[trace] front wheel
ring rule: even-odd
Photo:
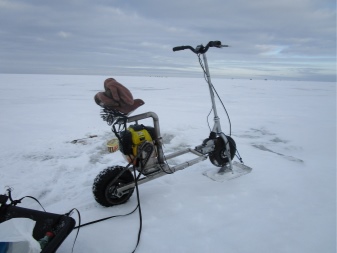
[[[126,167],[118,166],[114,166],[105,169],[97,175],[94,181],[92,189],[94,196],[96,201],[103,206],[110,207],[110,206],[122,204],[126,202],[131,196],[133,194],[134,188],[132,188],[125,192],[120,197],[116,193],[116,189],[124,185],[134,182],[134,177],[131,171],[124,168]],[[121,174],[124,169],[125,171]]]
[[[215,145],[214,149],[215,150],[210,153],[209,154],[209,158],[212,164],[218,167],[222,167],[226,165],[229,161],[227,154],[226,145],[224,141],[221,137],[217,137],[215,141]],[[226,135],[227,141],[229,142],[231,161],[234,157],[236,152],[236,144],[232,137]]]

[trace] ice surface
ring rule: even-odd
[[[252,173],[223,183],[214,182],[201,174],[215,167],[207,160],[186,169],[139,186],[143,218],[143,231],[137,253],[161,252],[194,253],[215,252],[248,253],[336,253],[336,83],[214,79],[213,83],[221,97],[230,115],[232,124],[232,136],[245,163],[253,169]],[[137,203],[135,193],[125,205],[108,208],[102,207],[95,202],[91,189],[94,178],[104,168],[114,165],[125,165],[125,161],[119,152],[109,154],[105,143],[113,137],[108,125],[100,119],[100,109],[93,100],[94,95],[103,88],[103,82],[106,76],[9,75],[0,75],[0,141],[0,190],[5,193],[5,185],[14,188],[13,197],[18,198],[28,195],[38,198],[48,212],[65,213],[76,207],[81,213],[83,223],[108,216],[127,213],[134,209]],[[146,103],[133,114],[153,111],[158,114],[166,153],[198,145],[209,135],[207,118],[211,105],[207,87],[203,78],[175,78],[119,77],[113,77],[129,88],[136,98],[142,98]],[[76,243],[74,252],[131,252],[136,244],[139,223],[137,213],[127,217],[118,218],[82,228]],[[75,235],[74,231],[62,245],[58,252],[70,252]],[[218,107],[224,133],[230,134],[225,112]],[[33,201],[26,198],[20,206],[36,209],[40,207]],[[75,139],[84,138],[91,135],[98,136],[75,144],[70,142]],[[174,163],[183,162],[182,158],[175,158]],[[146,124],[152,124],[150,119]]]

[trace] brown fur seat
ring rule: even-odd
[[[104,108],[111,109],[115,110],[127,115],[142,105],[145,104],[143,100],[139,99],[134,99],[130,91],[124,86],[112,78],[109,78],[104,81],[104,87],[105,91],[97,93],[94,98],[96,103],[100,106]]]

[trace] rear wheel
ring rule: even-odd
[[[214,151],[213,151],[209,154],[209,158],[212,164],[218,167],[222,167],[226,165],[229,161],[227,154],[226,145],[224,141],[221,137],[217,137],[217,139],[215,141],[215,146]],[[236,151],[236,144],[234,140],[229,136],[226,136],[227,139],[229,143],[231,160],[234,158]]]
[[[125,170],[120,176],[120,173],[126,168],[121,166],[114,166],[105,169],[97,175],[94,181],[92,189],[94,196],[96,201],[103,206],[110,207],[110,206],[122,204],[126,202],[131,196],[133,194],[134,188],[129,189],[120,196],[117,195],[116,189],[124,185],[134,182],[134,177],[130,170]]]

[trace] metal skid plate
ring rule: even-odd
[[[233,163],[232,161],[232,169],[231,171],[229,167],[215,168],[206,171],[202,174],[217,182],[222,182],[234,179],[249,173],[252,171],[252,168],[238,162],[234,161]]]

